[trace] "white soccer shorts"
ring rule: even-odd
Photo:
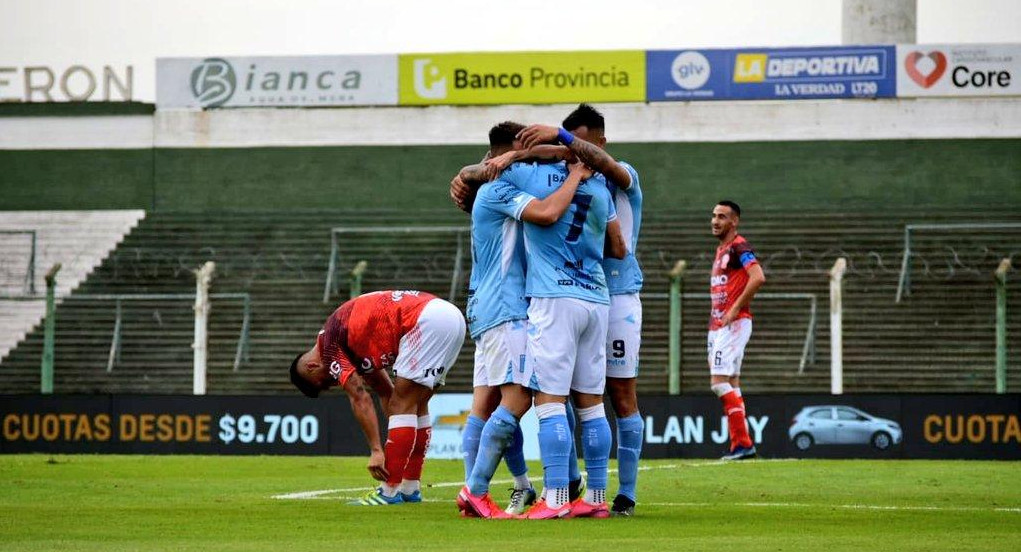
[[[605,344],[609,306],[572,298],[532,298],[528,310],[529,322],[527,350],[527,360],[535,375],[529,383],[530,387],[547,394],[566,397],[572,390],[588,394],[602,394],[605,388],[606,366],[606,353]]]
[[[398,354],[393,366],[393,372],[396,376],[408,379],[426,387],[435,388],[443,385],[447,373],[454,364],[464,342],[466,326],[465,320],[459,309],[450,303],[441,299],[433,299],[423,308],[413,329],[400,339]]]
[[[526,386],[531,377],[531,372],[526,362],[527,320],[513,320],[498,325],[485,331],[476,342],[473,383],[474,387],[485,386],[497,386],[512,383]]]
[[[641,341],[642,313],[642,306],[638,292],[633,294],[615,295],[610,296],[609,322],[606,343],[606,377],[613,378],[636,378],[639,370],[639,352]]]
[[[740,376],[741,366],[745,348],[750,338],[752,331],[752,320],[748,318],[742,318],[732,322],[729,326],[708,332],[708,361],[711,375],[734,377]]]

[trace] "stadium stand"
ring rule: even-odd
[[[0,298],[0,326],[0,360],[41,321],[45,313],[45,303],[40,300],[45,291],[45,272],[56,263],[62,263],[55,296],[62,298],[73,292],[146,214],[141,210],[119,211],[41,211],[5,212],[0,219]]]
[[[369,261],[363,289],[418,288],[448,297],[457,243],[449,234],[368,235],[339,241],[339,294],[322,304],[333,226],[463,225],[465,216],[450,208],[441,210],[253,211],[161,212],[148,217],[57,311],[56,391],[61,392],[128,392],[187,393],[191,388],[193,314],[190,301],[141,301],[123,305],[122,347],[117,364],[107,373],[114,317],[113,301],[76,300],[79,294],[194,293],[193,270],[209,259],[218,265],[212,293],[249,292],[254,307],[248,360],[232,370],[241,319],[240,303],[214,300],[210,325],[209,391],[218,394],[291,392],[285,369],[295,353],[309,345],[328,313],[348,295],[346,275],[359,260]],[[832,210],[796,211],[770,209],[747,212],[741,228],[766,267],[768,293],[814,293],[818,298],[815,363],[797,373],[809,317],[807,301],[757,299],[755,330],[745,358],[743,386],[749,392],[780,391],[824,392],[829,389],[828,271],[837,257],[848,257],[849,268],[845,281],[844,358],[846,391],[989,391],[993,389],[994,331],[992,272],[1002,257],[1018,257],[1017,230],[926,235],[916,238],[912,297],[895,305],[904,223],[971,221],[977,214],[962,210],[836,212]],[[708,230],[708,215],[704,212],[648,210],[638,255],[646,272],[646,294],[667,292],[667,272],[677,259],[688,260],[685,293],[705,293],[714,244]],[[640,389],[644,392],[667,392],[667,300],[647,298]],[[682,392],[707,392],[704,345],[708,298],[684,301]],[[3,392],[36,392],[43,333],[37,328],[0,365]],[[449,389],[466,390],[470,384],[470,343],[448,379]],[[1010,295],[1010,336],[1021,333],[1021,301]],[[1017,360],[1021,351],[1015,339],[1010,349],[1010,389],[1021,383]],[[981,213],[983,220],[1018,221],[1017,214],[1006,208]],[[470,258],[467,254],[455,303],[463,307]]]

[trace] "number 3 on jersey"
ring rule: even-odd
[[[572,203],[575,207],[574,215],[570,227],[570,229],[565,239],[566,243],[574,244],[578,242],[582,234],[589,210],[591,206],[592,196],[584,194],[577,194],[572,198]]]

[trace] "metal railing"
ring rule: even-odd
[[[809,304],[809,319],[802,347],[798,373],[802,374],[806,366],[815,364],[818,297],[813,293],[757,293],[754,300],[807,300]],[[676,344],[673,334],[670,339],[671,351],[668,358],[672,359],[669,366],[671,383],[676,381],[679,393],[679,383],[681,358],[680,354],[682,346],[682,333],[678,333]],[[642,293],[641,298],[647,299],[672,300],[675,288],[678,299],[711,299],[710,293],[680,293],[681,286],[679,282],[676,287],[671,286],[671,293]],[[683,308],[682,301],[677,303],[676,318],[677,329],[681,328]],[[671,309],[671,323],[674,323],[674,310],[672,302]],[[677,275],[683,276],[683,266]]]
[[[895,303],[900,303],[903,298],[911,295],[911,258],[912,254],[911,243],[911,236],[913,231],[934,230],[990,230],[1021,229],[1021,223],[1005,222],[997,222],[995,223],[965,223],[943,224],[906,224],[904,228],[904,249],[897,289]]]
[[[332,295],[339,294],[339,280],[336,276],[337,266],[339,258],[339,241],[338,237],[342,235],[374,234],[451,233],[456,235],[456,250],[448,296],[448,301],[455,302],[462,278],[463,264],[467,246],[465,236],[469,234],[470,228],[466,226],[398,226],[394,227],[335,227],[331,229],[331,249],[323,296],[323,303],[328,304]]]
[[[830,316],[831,356],[831,394],[838,395],[843,394],[843,333],[842,329],[843,315],[843,278],[847,268],[847,260],[843,257],[839,257],[829,272],[830,284]]]
[[[159,301],[178,300],[195,301],[195,294],[99,294],[95,295],[73,295],[70,300],[97,301],[115,301],[115,321],[107,366],[107,372],[112,372],[114,366],[120,360],[121,334],[123,323],[122,303],[126,301]],[[249,293],[215,293],[209,295],[210,300],[241,300],[243,307],[243,319],[233,365],[233,371],[238,372],[241,363],[249,360],[248,350],[251,315],[251,299]]]
[[[996,285],[996,368],[995,372],[996,380],[996,392],[1002,394],[1007,392],[1007,274],[1012,268],[1011,260],[1005,258],[1001,262],[994,274]]]
[[[30,250],[28,263],[25,280],[25,293],[30,296],[36,295],[35,278],[35,274],[37,247],[37,234],[35,230],[0,230],[0,235],[26,235],[30,237]]]

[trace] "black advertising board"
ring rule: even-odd
[[[0,453],[40,453],[366,455],[367,448],[346,399],[341,395],[312,400],[301,397],[253,396],[96,395],[0,396]],[[750,433],[762,458],[921,458],[1021,459],[1021,395],[937,394],[913,395],[773,395],[745,396]],[[728,444],[727,424],[718,400],[710,395],[642,396],[639,401],[646,425],[643,458],[718,458]],[[470,407],[471,395],[463,397],[465,414]]]
[[[29,452],[151,454],[283,454],[309,455],[326,454],[352,455],[365,453],[364,439],[351,441],[348,428],[352,419],[347,402],[343,397],[315,401],[299,397],[128,395],[55,396],[0,396],[0,453]],[[339,445],[350,442],[350,450]]]
[[[855,395],[765,395],[745,397],[748,425],[760,456],[770,458],[918,458],[1021,459],[1021,395],[945,394],[905,395],[859,394]],[[711,396],[671,397],[640,397],[640,406],[646,422],[644,458],[718,458],[727,446],[726,422],[718,400]]]

